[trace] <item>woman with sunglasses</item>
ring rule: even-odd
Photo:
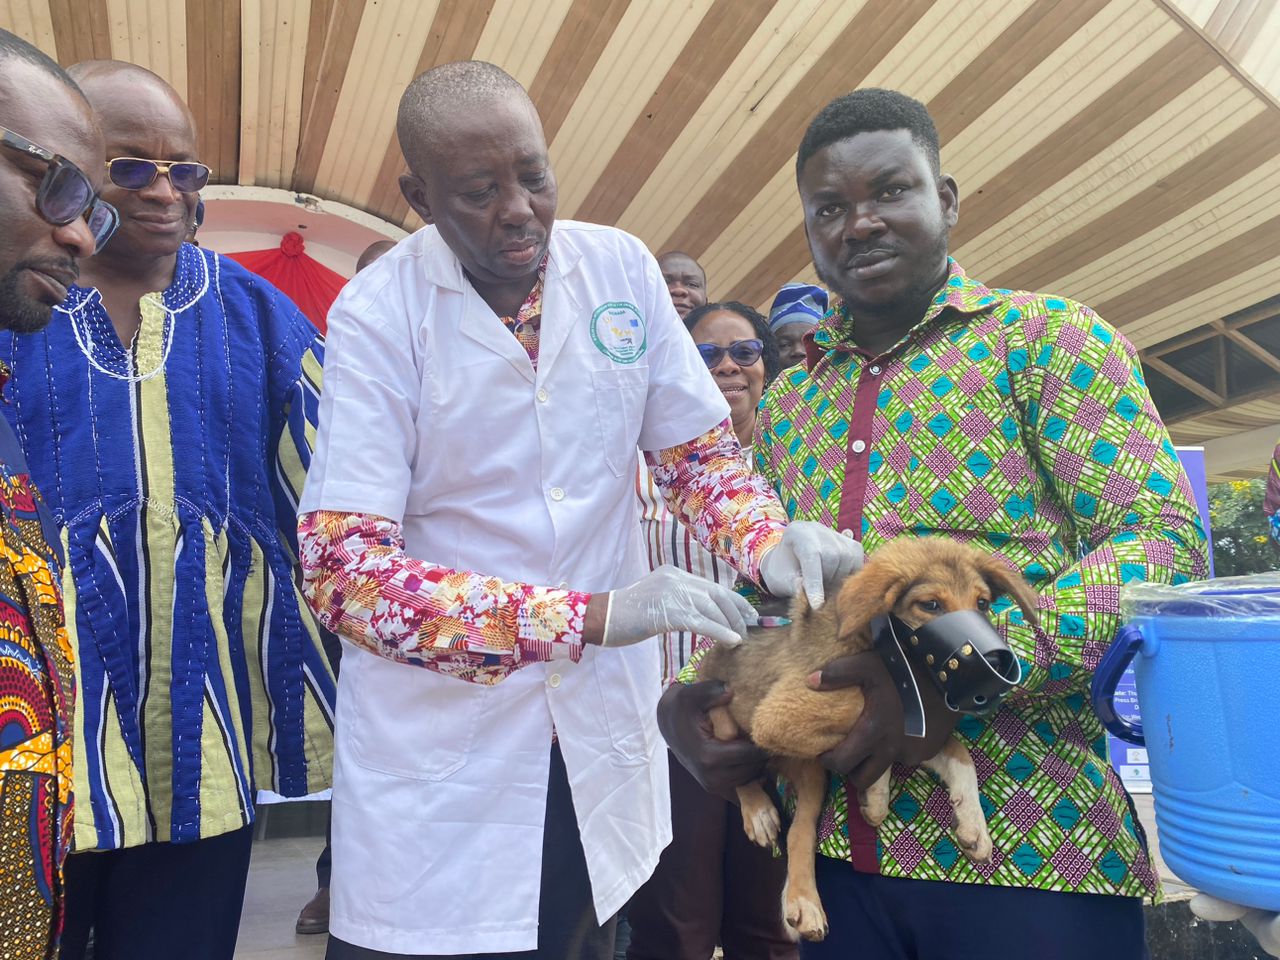
[[[182,957],[186,960],[232,960],[243,901],[258,789],[300,797],[330,784],[334,681],[316,629],[295,586],[296,505],[310,453],[306,438],[317,416],[322,341],[314,327],[279,291],[227,258],[184,242],[210,169],[198,161],[191,113],[164,80],[130,63],[94,61],[70,68],[106,134],[103,196],[119,211],[120,225],[108,248],[83,264],[54,321],[44,332],[0,341],[0,351],[15,358],[6,411],[23,438],[33,475],[50,503],[67,546],[67,634],[77,655],[81,695],[74,714],[75,850],[67,859],[63,960],[85,958],[91,928],[98,960]]]
[[[705,960],[719,943],[733,960],[796,960],[799,949],[784,929],[778,908],[785,879],[785,862],[747,840],[736,804],[704,790],[673,756],[670,761],[673,837],[650,880],[634,896],[627,909],[631,937],[626,960]],[[766,319],[746,304],[730,301],[703,305],[689,312],[684,321],[711,375],[728,402],[733,427],[749,464],[758,404],[766,387],[780,371],[780,359]],[[692,533],[666,510],[649,474],[642,467],[638,481],[642,524],[650,566],[669,564],[719,583],[734,584],[739,573],[701,547]],[[695,650],[711,641],[688,633],[669,633],[662,638],[663,684],[672,684]]]
[[[756,411],[766,386],[782,369],[778,350],[766,319],[752,308],[735,300],[704,305],[690,312],[684,321],[694,340],[703,359],[730,406],[734,429],[744,450],[750,451],[754,435]]]

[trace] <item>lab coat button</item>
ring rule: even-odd
[[[565,493],[563,489],[557,486],[550,489],[550,494],[551,498],[556,501],[561,501],[565,498]]]
[[[557,688],[560,686],[562,677],[559,673],[554,673],[548,679],[548,683],[550,687]]]
[[[545,389],[539,388],[536,392],[536,399],[541,403],[547,403],[549,395]]]

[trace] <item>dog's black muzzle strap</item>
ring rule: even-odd
[[[923,738],[926,731],[926,720],[923,703],[915,678],[907,658],[906,647],[912,635],[911,628],[895,616],[879,617],[872,624],[874,644],[886,666],[902,701],[904,716],[904,730],[907,736]]]
[[[913,657],[925,668],[952,711],[968,714],[982,714],[989,710],[1021,681],[1021,663],[984,615],[976,610],[962,610],[944,614],[912,631],[905,623],[893,616],[889,617],[894,633]]]

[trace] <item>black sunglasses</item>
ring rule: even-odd
[[[45,221],[56,226],[62,226],[84,216],[98,248],[106,244],[117,228],[119,221],[118,213],[112,205],[100,199],[83,171],[69,160],[46,149],[7,129],[0,127],[0,145],[36,158],[45,162],[47,170],[38,188],[35,202],[36,210]]]
[[[697,348],[708,369],[713,369],[719,365],[726,353],[740,367],[751,366],[760,360],[764,347],[760,339],[737,340],[726,347],[708,343],[698,344]]]
[[[180,161],[168,163],[148,159],[128,157],[118,157],[106,162],[110,179],[116,186],[131,190],[142,190],[151,185],[161,173],[167,175],[174,189],[183,193],[197,193],[206,186],[212,171],[206,164],[192,161]]]

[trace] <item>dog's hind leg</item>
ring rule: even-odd
[[[787,863],[787,879],[783,895],[783,914],[789,928],[810,941],[821,941],[828,933],[828,923],[816,888],[815,865],[818,821],[826,791],[826,775],[823,766],[812,760],[787,759],[779,763],[780,772],[792,783],[796,796],[796,809],[786,837]]]
[[[975,768],[971,755],[962,743],[953,737],[947,740],[938,755],[924,762],[923,766],[937,774],[948,791],[956,819],[955,834],[963,852],[970,860],[979,863],[988,863],[991,858],[993,845],[981,806]]]
[[[891,768],[888,768],[878,780],[865,790],[859,793],[859,808],[864,820],[872,827],[878,827],[888,815],[889,811],[888,803],[890,794]]]
[[[776,807],[758,780],[736,788],[741,810],[745,833],[752,842],[767,849],[772,848],[776,842],[781,828],[781,819]],[[724,741],[738,739],[741,730],[726,706],[716,706],[709,711],[713,734],[716,739]]]

